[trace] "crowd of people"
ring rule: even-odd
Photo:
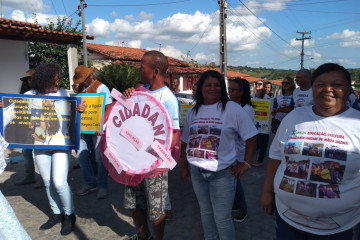
[[[217,71],[209,70],[203,73],[193,88],[193,93],[196,98],[192,108],[188,111],[181,135],[181,179],[185,185],[190,178],[199,205],[204,239],[236,239],[234,222],[243,222],[248,214],[245,192],[241,184],[241,178],[252,166],[259,167],[265,163],[271,131],[275,135],[269,150],[266,176],[262,195],[259,201],[266,214],[275,214],[276,228],[276,239],[357,239],[360,225],[360,190],[360,164],[357,160],[360,153],[360,137],[356,133],[360,125],[359,105],[351,86],[350,73],[338,64],[328,63],[320,66],[312,73],[306,69],[299,70],[294,78],[285,76],[281,84],[281,94],[276,96],[272,91],[272,82],[256,81],[252,95],[249,81],[241,78],[231,79],[227,88],[224,77]],[[74,228],[76,219],[72,193],[67,181],[71,150],[34,149],[34,156],[42,179],[47,195],[52,213],[48,221],[40,226],[41,231],[62,223],[61,235],[68,235]],[[124,197],[124,207],[129,210],[138,231],[131,239],[164,239],[165,220],[170,198],[168,191],[168,171],[156,176],[144,178],[138,186],[125,186]],[[141,83],[125,91],[124,96],[131,97],[138,88],[145,87],[164,105],[170,116],[174,130],[171,147],[180,143],[179,116],[179,105],[174,93],[165,84],[168,62],[166,57],[158,51],[149,51],[142,57],[140,71]],[[107,198],[108,163],[101,156],[97,142],[100,132],[93,134],[81,134],[80,145],[77,156],[85,185],[74,194],[81,196],[97,190],[97,199]],[[60,68],[54,62],[40,65],[24,78],[21,93],[34,95],[57,96],[69,96],[67,91],[60,88],[61,78]],[[80,65],[75,70],[73,89],[75,93],[105,93],[105,109],[111,108],[112,100],[109,89],[97,79],[93,69]],[[254,123],[255,115],[253,100],[273,100],[269,133],[259,133]],[[40,126],[46,134],[44,139],[34,135],[34,139],[41,142],[52,141],[53,137],[60,132],[59,123],[49,122],[44,117],[45,111],[40,117]],[[35,184],[32,150],[24,149],[25,177],[15,185]],[[85,112],[84,102],[77,106],[77,111]],[[253,160],[257,148],[259,152],[257,159]],[[313,133],[326,133],[324,137]],[[148,228],[148,218],[153,229]],[[178,89],[178,85],[171,87]]]

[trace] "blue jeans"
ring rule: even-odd
[[[24,160],[24,165],[27,166],[34,166],[34,162],[32,154],[33,149],[22,149],[22,153]]]
[[[233,204],[233,210],[236,210],[247,211],[247,205],[245,197],[245,193],[241,183],[240,178],[237,178],[236,181],[236,189],[235,196]]]
[[[228,168],[217,172],[208,171],[197,167],[190,164],[190,168],[192,184],[200,206],[203,229],[206,240],[235,240],[235,231],[232,219],[232,205],[234,200],[235,190],[235,179],[230,173]]]
[[[103,164],[98,148],[95,149],[96,142],[97,140],[97,136],[93,134],[81,134],[79,150],[77,152],[77,156],[83,176],[85,183],[89,185],[96,185],[100,188],[106,188],[107,184],[108,171],[106,169]],[[94,171],[94,167],[93,163],[92,153],[94,154],[96,163],[97,173],[97,178],[95,178]]]
[[[360,224],[358,224],[352,228],[348,230],[336,234],[328,235],[317,235],[305,232],[293,227],[287,223],[280,217],[278,212],[275,207],[276,232],[276,240],[290,240],[288,239],[295,240],[355,240],[359,239],[359,234]]]
[[[44,150],[36,149],[35,154],[36,162],[45,186],[50,205],[51,208],[54,214],[59,214],[63,212],[67,215],[71,215],[74,211],[74,207],[72,193],[67,181],[69,167],[70,161],[70,150]]]

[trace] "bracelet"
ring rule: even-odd
[[[251,166],[248,162],[244,160],[243,164],[244,163],[248,168],[251,168]]]

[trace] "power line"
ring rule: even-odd
[[[65,5],[63,0],[62,0],[62,4],[65,11],[65,14],[68,15],[67,12]]]
[[[56,14],[57,16],[58,14],[56,10],[56,8],[52,0],[50,0],[54,9],[54,10]]]
[[[187,2],[191,0],[182,0],[180,1],[167,2],[157,3],[139,4],[122,4],[108,5],[104,4],[104,5],[89,4],[88,6],[103,7],[133,7],[144,6],[148,6],[165,5],[174,4],[176,3]]]

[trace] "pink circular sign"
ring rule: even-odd
[[[119,175],[122,171],[130,175],[145,174],[150,172],[162,165],[166,168],[170,168],[164,160],[170,148],[172,137],[172,125],[170,116],[164,106],[154,97],[150,93],[137,91],[130,99],[120,99],[113,105],[106,124],[105,137],[106,147],[104,153]]]

